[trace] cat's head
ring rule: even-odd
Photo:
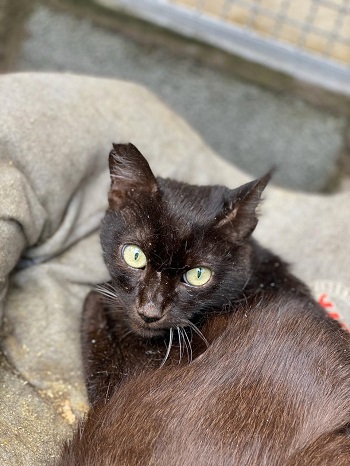
[[[240,299],[251,274],[251,244],[250,237],[257,224],[256,208],[270,176],[270,174],[232,190],[222,186],[195,186],[167,179],[155,178],[145,158],[132,144],[115,144],[109,158],[111,185],[108,198],[109,206],[103,221],[101,233],[101,242],[105,261],[111,276],[114,296],[112,305],[117,313],[121,313],[133,331],[142,336],[147,337],[160,335],[166,329],[186,326],[188,321],[208,312],[218,312],[226,309],[236,300]]]

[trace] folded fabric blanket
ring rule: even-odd
[[[24,73],[0,76],[0,312],[2,316],[0,370],[0,464],[27,466],[45,464],[56,455],[61,441],[69,435],[76,421],[88,408],[82,379],[79,334],[80,315],[84,298],[93,285],[108,279],[101,256],[98,235],[100,220],[106,207],[109,178],[107,168],[107,158],[112,142],[133,142],[147,157],[158,175],[171,177],[198,184],[224,184],[234,188],[250,178],[215,155],[185,123],[144,88],[131,83],[69,75]],[[298,194],[270,187],[262,208],[263,214],[256,233],[257,238],[292,263],[294,272],[309,284],[325,306],[335,314],[341,312],[347,320],[350,315],[350,260],[349,223],[350,193],[328,197]]]

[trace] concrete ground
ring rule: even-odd
[[[315,108],[299,99],[287,95],[274,93],[238,79],[234,75],[198,61],[187,54],[175,53],[166,47],[147,44],[132,40],[116,28],[102,27],[95,22],[93,16],[78,15],[69,10],[53,6],[49,3],[34,2],[22,26],[24,33],[17,42],[16,52],[7,71],[22,71],[26,70],[70,72],[135,81],[146,86],[186,119],[219,154],[253,175],[260,175],[273,166],[277,167],[275,182],[290,188],[308,191],[320,191],[339,187],[339,182],[343,178],[339,161],[345,150],[344,136],[347,123],[345,117],[335,116]]]

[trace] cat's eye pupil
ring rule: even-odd
[[[138,259],[140,254],[138,253],[140,252],[135,252],[135,256],[134,257],[135,261]]]
[[[187,285],[196,286],[201,286],[206,284],[210,280],[212,275],[212,271],[209,268],[205,267],[196,267],[189,270],[183,274],[183,280]]]

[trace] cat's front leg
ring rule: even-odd
[[[166,352],[167,338],[149,339],[140,337],[130,330],[127,324],[127,320],[123,314],[119,315],[114,312],[113,307],[111,309],[102,293],[95,291],[91,291],[85,300],[82,319],[81,338],[85,379],[89,401],[93,405],[103,400],[107,401],[118,387],[122,381],[146,371],[159,368]],[[168,359],[169,363],[173,356],[178,363],[179,357],[179,347],[173,347]]]
[[[108,325],[107,310],[103,296],[98,291],[91,291],[88,295],[85,301],[83,310],[81,330],[81,337],[84,372],[88,395],[89,400],[91,404],[95,404],[102,399],[108,399],[110,390],[118,383],[118,373],[120,372],[115,370],[115,358],[116,352],[115,347],[115,343]]]

